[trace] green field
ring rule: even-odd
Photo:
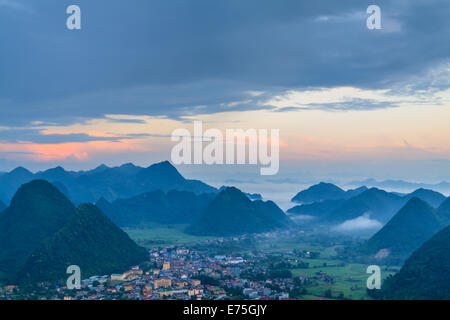
[[[293,269],[292,272],[293,276],[301,276],[314,277],[320,273],[324,273],[332,277],[336,281],[332,284],[321,281],[317,281],[317,285],[308,287],[308,293],[309,297],[304,298],[323,298],[326,290],[331,290],[333,298],[335,298],[343,294],[345,298],[358,300],[363,299],[370,299],[366,292],[366,284],[367,278],[371,275],[366,273],[368,265],[363,264],[349,263],[344,262],[337,259],[309,259],[307,260],[303,260],[309,263],[309,268],[305,269]],[[390,268],[388,272],[386,268],[381,267],[382,282],[390,275],[395,274],[392,270],[397,268]]]
[[[318,285],[308,287],[308,297],[304,298],[319,298],[324,297],[325,291],[330,289],[333,297],[337,297],[342,293],[346,299],[369,299],[366,293],[366,282],[369,275],[366,273],[367,265],[359,264],[345,264],[337,260],[325,260],[319,259],[315,260],[311,259],[306,261],[310,263],[309,269],[296,269],[292,270],[293,276],[298,276],[303,275],[309,277],[313,277],[319,273],[324,273],[332,277],[335,281],[335,283],[331,284],[321,281],[317,281]],[[382,267],[382,277],[383,279],[394,273],[383,271]],[[323,266],[325,262],[327,266]]]
[[[301,243],[290,241],[282,241],[273,243],[264,242],[258,245],[258,249],[267,253],[272,252],[282,252],[291,251],[295,249],[308,251],[315,252],[320,252],[320,256],[323,258],[332,258],[336,256],[336,250],[337,246],[329,247],[325,247],[317,245],[313,245],[306,243]]]
[[[184,233],[184,229],[188,226],[179,224],[175,225],[165,225],[153,224],[143,228],[125,228],[124,231],[135,241],[139,244],[145,247],[161,246],[174,245],[180,245],[197,241],[211,239],[211,237],[205,237],[195,236]]]
[[[317,281],[312,285],[307,286],[308,294],[302,297],[305,299],[315,299],[324,298],[326,291],[331,290],[332,298],[342,297],[355,300],[370,299],[366,292],[366,284],[367,278],[371,275],[366,273],[368,265],[364,264],[348,263],[339,259],[336,250],[339,246],[334,246],[326,247],[315,244],[315,245],[288,240],[283,240],[273,243],[264,242],[258,245],[258,249],[270,253],[282,252],[295,250],[316,252],[320,252],[320,258],[316,259],[302,259],[302,261],[309,263],[309,267],[305,269],[291,269],[293,276],[297,277],[301,275],[311,278],[322,272],[333,278],[334,283],[329,283],[322,281]],[[381,267],[382,281],[390,275],[394,274],[393,270],[398,271],[400,268],[391,267],[388,272],[385,267]]]

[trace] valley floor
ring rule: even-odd
[[[144,228],[125,230],[134,240],[148,249],[151,257],[148,261],[121,274],[95,276],[84,280],[81,290],[69,290],[64,287],[44,287],[37,291],[29,291],[13,286],[0,287],[0,299],[63,299],[90,300],[143,299],[147,300],[160,299],[200,299],[204,300],[217,299],[249,300],[260,299],[343,299],[360,300],[372,299],[367,295],[366,282],[369,276],[366,272],[368,265],[345,260],[339,253],[341,248],[357,244],[358,240],[346,237],[338,237],[297,229],[267,233],[224,238],[196,237],[184,233],[185,225],[155,225]],[[398,271],[399,267],[382,267],[382,279]]]
[[[124,231],[126,231],[130,237],[140,245],[149,248],[155,246],[159,246],[159,247],[171,245],[182,245],[198,241],[212,239],[212,237],[193,236],[184,232],[184,230],[188,225],[181,224],[169,225],[164,225],[155,223],[155,224],[148,225],[142,228],[125,228]]]
[[[311,235],[302,230],[270,233],[250,236],[243,239],[239,238],[220,239],[220,244],[213,237],[197,237],[189,235],[183,232],[185,225],[154,225],[149,228],[139,229],[129,229],[125,230],[136,242],[149,248],[156,247],[187,245],[204,250],[206,255],[224,254],[245,255],[251,253],[256,254],[260,253],[275,259],[277,264],[284,263],[290,267],[282,268],[289,270],[293,278],[302,279],[306,293],[296,297],[303,299],[352,299],[356,300],[371,299],[367,294],[366,287],[366,281],[370,275],[366,273],[368,265],[357,263],[352,263],[340,258],[337,249],[354,240],[346,238],[337,238],[320,235]],[[398,271],[400,267],[382,267],[382,280]],[[298,268],[299,262],[305,264]]]

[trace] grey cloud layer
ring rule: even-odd
[[[3,0],[0,5],[0,124],[5,125],[22,125],[37,120],[67,123],[113,113],[164,115],[173,118],[191,114],[264,108],[257,102],[264,97],[249,100],[247,91],[256,90],[274,94],[294,88],[348,86],[367,88],[390,88],[449,60],[450,3],[446,0],[375,1],[382,9],[385,31],[368,31],[365,26],[367,3],[359,1],[329,1],[193,0],[120,1],[116,0],[77,1],[82,10],[82,31],[68,31],[65,27],[65,8],[74,1],[41,1]],[[378,108],[384,105],[373,105],[366,108]],[[357,102],[354,107],[363,108]]]

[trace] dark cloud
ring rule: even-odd
[[[369,31],[366,27],[366,7],[371,4],[357,0],[328,1],[194,0],[121,1],[117,0],[76,1],[82,8],[82,31],[68,31],[65,27],[65,8],[75,2],[66,0],[15,1],[3,0],[0,4],[0,38],[2,42],[0,53],[0,124],[9,125],[38,120],[65,122],[111,114],[164,115],[175,119],[183,115],[261,108],[256,99],[250,100],[247,91],[256,90],[271,94],[295,88],[315,87],[352,86],[364,88],[390,88],[447,61],[449,57],[450,9],[448,0],[375,1],[382,9],[384,31]]]

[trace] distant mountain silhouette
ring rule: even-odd
[[[369,189],[365,186],[362,186],[355,189],[350,189],[346,191],[345,198],[343,199],[349,199],[357,196],[368,190]]]
[[[252,200],[263,200],[263,196],[261,194],[257,193],[245,193],[248,198]]]
[[[60,280],[67,277],[64,270],[71,264],[63,266],[63,264],[74,262],[71,258],[86,257],[79,262],[85,267],[85,275],[89,275],[91,271],[103,274],[129,263],[134,264],[144,257],[145,250],[137,246],[117,227],[97,209],[91,205],[84,205],[76,209],[70,201],[55,187],[46,181],[42,180],[35,180],[20,187],[12,199],[11,204],[0,216],[0,276],[3,280],[14,281],[18,283],[26,282]]]
[[[425,201],[431,203],[433,207],[437,207],[446,200],[445,196],[432,190],[423,189],[419,189],[409,194],[402,195],[374,188],[369,189],[362,187],[352,190],[344,191],[333,185],[323,183],[312,187],[305,191],[302,196],[309,194],[309,198],[302,198],[312,200],[312,191],[315,198],[321,200],[311,203],[295,206],[287,211],[289,214],[298,215],[307,215],[319,218],[321,220],[315,220],[311,223],[325,223],[338,224],[348,220],[355,219],[368,213],[370,218],[377,220],[382,223],[388,222],[398,210],[410,200],[415,197]],[[334,198],[342,197],[336,200],[322,200],[330,196],[329,190],[335,190],[334,194]],[[327,196],[320,196],[320,190],[323,190]],[[450,220],[450,211],[448,216]]]
[[[407,259],[404,265],[398,273],[392,277],[388,278],[382,285],[382,298],[396,300],[450,300],[450,227],[446,227],[427,241]]]
[[[287,211],[289,214],[300,215],[307,215],[319,218],[321,219],[313,221],[313,223],[331,224],[334,225],[342,223],[348,220],[352,220],[364,215],[368,215],[373,219],[385,223],[408,201],[393,193],[389,193],[375,188],[369,189],[362,187],[357,189],[345,192],[345,197],[337,200],[326,200],[309,204],[305,204],[293,207]],[[354,194],[356,195],[347,199],[346,196]]]
[[[343,202],[341,205],[324,216],[325,220],[331,223],[341,223],[347,220],[351,220],[369,213],[371,219],[379,220],[377,221],[384,223],[390,220],[395,213],[408,201],[397,195],[375,188],[371,188],[358,195]]]
[[[27,179],[32,178],[32,173],[26,169],[22,167],[17,167],[17,168],[13,170],[8,174],[8,178],[11,180],[23,180]]]
[[[371,238],[365,243],[364,250],[371,255],[375,255],[383,249],[390,261],[396,259],[401,262],[408,257],[411,253],[419,247],[434,234],[442,228],[435,211],[429,204],[424,201],[414,197],[380,230]]]
[[[319,202],[314,202],[314,203],[295,206],[286,211],[290,214],[297,215],[305,215],[312,216],[318,218],[322,218],[330,214],[334,210],[343,204],[345,200],[342,199],[338,200],[327,200]]]
[[[94,169],[89,171],[88,174],[93,174],[102,172],[106,170],[111,169],[109,167],[103,164],[100,165]]]
[[[10,172],[0,175],[0,200],[7,204],[20,186],[33,180],[38,179],[46,180],[54,184],[75,203],[92,202],[96,202],[102,197],[109,201],[111,201],[121,198],[127,198],[147,192],[158,190],[166,191],[173,190],[188,191],[196,193],[217,192],[216,189],[200,181],[186,179],[168,162],[166,161],[152,165],[147,168],[138,167],[130,163],[117,167],[112,168],[102,165],[90,171],[82,171],[78,172],[66,171],[61,167],[58,167],[34,174],[23,168],[19,167]]]
[[[139,171],[134,178],[134,183],[140,186],[140,189],[147,191],[157,190],[161,190],[166,192],[171,190],[188,191],[196,193],[216,192],[218,190],[198,180],[186,180],[169,161],[163,161],[165,162],[158,163]],[[141,191],[137,194],[143,193]]]
[[[263,198],[261,194],[257,193],[245,193],[245,194],[249,199],[254,200],[263,200]],[[222,186],[219,188],[219,192],[220,192],[231,186]]]
[[[425,201],[431,205],[432,207],[437,208],[445,201],[446,197],[442,194],[438,192],[431,190],[420,188],[413,192],[404,196],[405,199],[411,199],[415,197]]]
[[[340,188],[334,184],[321,182],[319,184],[312,186],[305,190],[301,191],[294,196],[291,200],[292,202],[303,203],[307,204],[310,203],[318,202],[326,200],[334,200],[341,199],[345,197],[345,191]]]
[[[166,193],[159,190],[125,199],[120,199],[110,203],[106,199],[102,198],[97,202],[97,206],[103,210],[108,217],[118,225],[122,227],[129,227],[144,226],[151,223],[174,224],[190,224],[201,214],[216,195],[211,193],[197,195],[192,192],[172,190]]]
[[[73,173],[68,172],[63,169],[62,167],[58,166],[58,167],[44,171],[45,172],[38,172],[36,175],[41,179],[49,181],[72,181],[74,178]]]
[[[15,193],[22,184],[29,182],[33,179],[33,174],[29,171],[22,167],[18,167],[10,172],[0,175],[0,200],[6,204],[9,203]]]
[[[64,196],[70,200],[71,200],[71,196],[69,191],[65,185],[58,181],[56,181],[51,184],[56,187]]]
[[[309,204],[329,200],[333,200],[348,199],[352,197],[356,196],[367,190],[367,187],[364,186],[356,189],[345,191],[334,184],[321,182],[320,184],[314,185],[307,189],[300,192],[295,196],[290,201],[305,204]]]
[[[260,200],[252,201],[242,192],[234,187],[230,187],[220,192],[200,216],[186,231],[192,234],[199,235],[224,236],[238,235],[248,233],[257,233],[271,231],[280,228],[286,228],[291,222],[281,209],[274,203],[270,201],[264,202]]]
[[[428,189],[438,190],[442,192],[450,192],[450,183],[445,181],[435,184],[410,182],[401,180],[392,180],[378,181],[374,179],[367,179],[360,181],[353,181],[347,184],[349,186],[354,186],[365,185],[369,187],[373,187],[382,188],[393,190],[412,190],[421,188]]]
[[[446,225],[444,226],[450,225],[450,197],[449,197],[443,202],[442,203],[437,210],[437,215],[441,223],[441,224]]]

